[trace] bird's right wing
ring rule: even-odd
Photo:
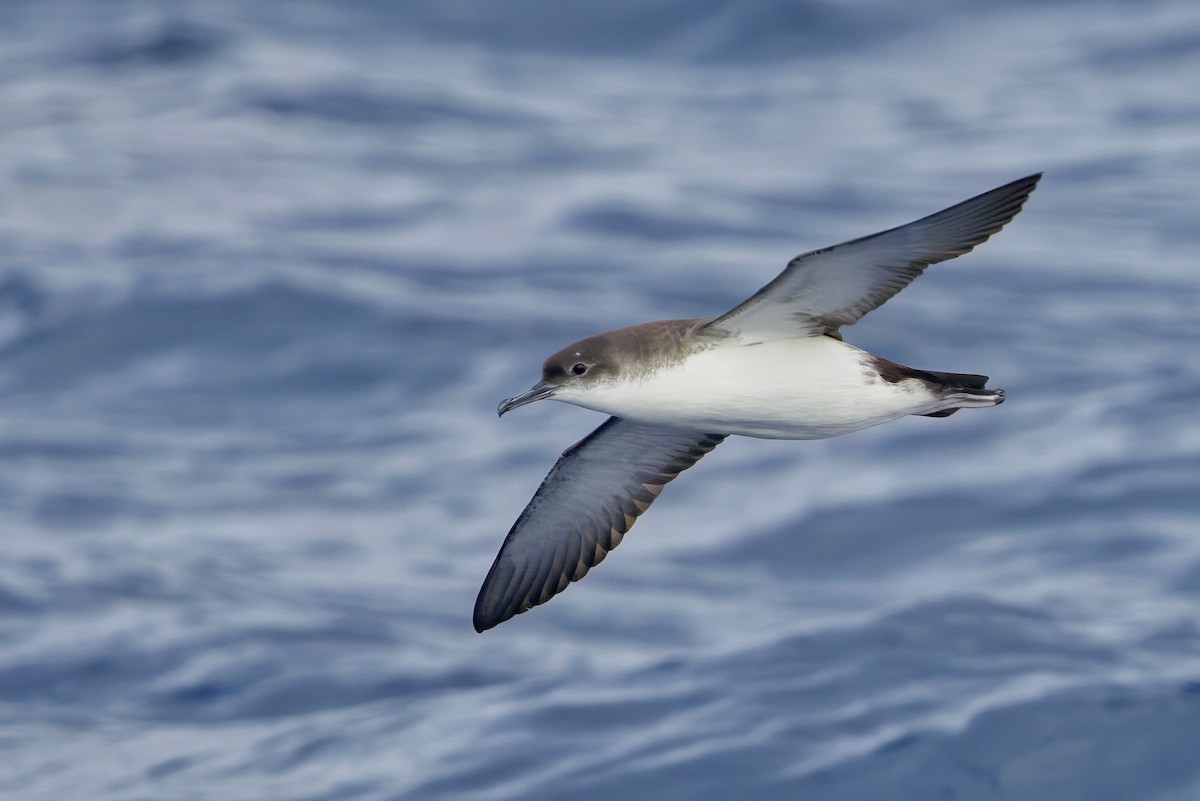
[[[721,442],[725,436],[707,434],[610,418],[584,439],[563,453],[509,532],[481,588],[474,610],[474,627],[481,632],[546,601],[583,576],[613,549],[669,482]]]

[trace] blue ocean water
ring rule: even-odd
[[[0,7],[0,798],[11,799],[914,799],[1200,799],[1200,134],[1200,8],[1188,1],[1110,3],[640,2],[176,3],[55,1]],[[558,599],[481,636],[469,624],[475,593],[504,535],[560,451],[602,420],[577,408],[543,403],[496,420],[495,404],[535,381],[543,356],[578,337],[648,319],[717,315],[760,287],[796,253],[893,226],[1038,169],[1047,174],[1022,215],[975,254],[940,266],[845,334],[855,344],[917,368],[988,373],[1010,398],[1004,406],[938,420],[914,418],[828,442],[729,441],[673,485],[609,559]]]

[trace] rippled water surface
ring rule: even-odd
[[[1200,798],[1200,113],[1200,11],[1193,2],[884,5],[870,2],[358,3],[54,2],[0,8],[0,796],[15,799],[1080,799]],[[918,368],[986,373],[1009,392],[1005,406],[937,420],[914,418],[820,443],[731,440],[674,484],[607,562],[554,601],[481,636],[469,624],[474,595],[505,533],[559,452],[602,420],[576,407],[542,403],[497,420],[494,405],[535,381],[542,357],[579,337],[643,320],[718,315],[758,288],[798,252],[890,227],[1039,169],[1047,175],[1019,218],[973,255],[940,266],[845,335],[857,345]]]

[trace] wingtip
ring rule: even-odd
[[[1030,174],[1011,182],[1008,186],[1013,187],[1028,187],[1028,192],[1032,192],[1043,176],[1043,172],[1040,171]]]
[[[477,610],[473,616],[472,624],[477,633],[482,633],[493,628],[504,620],[495,617],[482,614]]]
[[[971,200],[994,194],[1010,194],[1019,193],[1020,195],[1027,196],[1034,190],[1043,176],[1043,172],[1039,171],[1013,180],[996,188],[980,194]]]
[[[502,605],[496,603],[495,598],[487,598],[492,581],[491,574],[482,586],[473,611],[472,622],[476,633],[482,633],[495,627],[513,617],[515,613],[504,609]]]
[[[477,633],[482,633],[496,626],[506,619],[484,610],[481,603],[477,602],[472,619],[473,627]]]
[[[1020,197],[1022,203],[1036,188],[1044,173],[1040,171],[1016,179],[979,195],[970,200],[974,200],[989,195],[997,196]]]

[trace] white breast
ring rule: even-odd
[[[783,439],[817,439],[849,433],[927,408],[933,396],[923,383],[912,379],[890,384],[869,367],[869,354],[835,339],[821,336],[747,344],[731,340],[694,354],[676,366],[665,367],[638,379],[613,381],[558,395],[559,400],[629,419],[677,426],[699,431]]]

